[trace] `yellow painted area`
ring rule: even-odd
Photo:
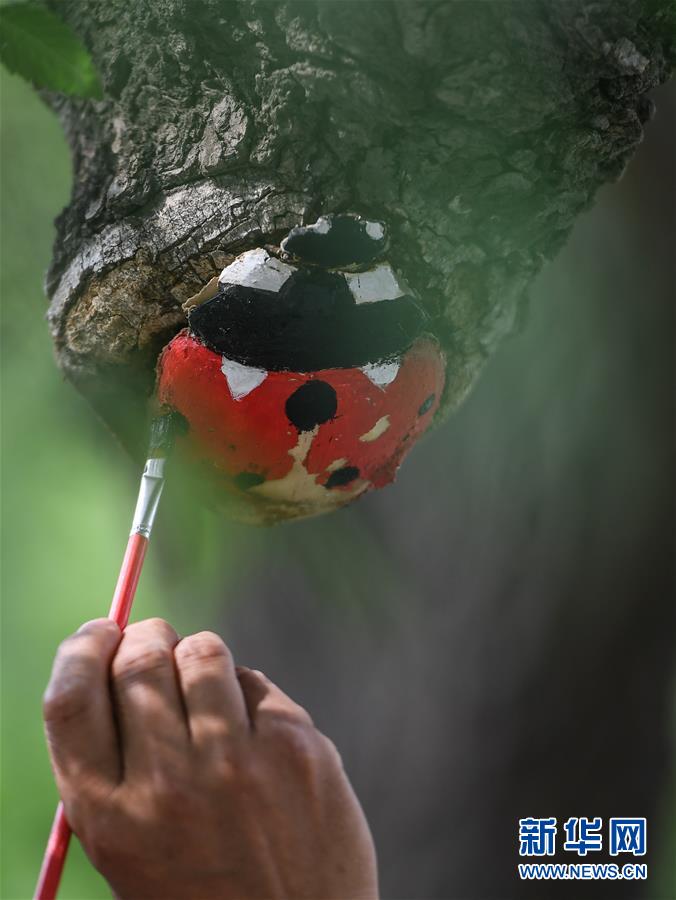
[[[215,296],[218,291],[219,281],[218,276],[214,276],[198,293],[192,296],[185,301],[182,306],[183,310],[187,312],[192,308],[205,302]]]
[[[311,431],[301,432],[297,446],[288,451],[294,462],[289,472],[281,479],[269,480],[250,489],[249,493],[259,496],[273,503],[295,508],[295,515],[310,515],[339,507],[350,501],[368,488],[369,482],[358,478],[350,489],[342,490],[330,490],[317,483],[317,476],[309,473],[303,464],[319,429],[318,425]],[[330,471],[343,465],[346,460],[337,460],[329,467]]]
[[[387,431],[390,425],[389,415],[382,416],[369,431],[359,437],[360,442],[372,442],[374,441]]]

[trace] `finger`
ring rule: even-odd
[[[286,720],[293,724],[312,725],[312,719],[306,710],[294,701],[262,673],[258,670],[252,670],[245,667],[237,667],[237,674],[244,696],[248,711],[254,730],[263,731],[281,720]]]
[[[221,638],[212,632],[202,632],[185,638],[178,643],[174,652],[178,674],[188,719],[188,723],[192,742],[197,748],[207,752],[214,751],[221,754],[228,739],[240,733],[248,732],[250,728],[245,702],[235,671],[231,653]]]
[[[75,786],[79,790],[96,779],[117,784],[121,769],[116,730],[109,688],[109,669],[121,636],[119,626],[107,619],[98,619],[84,624],[77,632],[62,643],[57,653],[49,683],[44,696],[43,713],[50,755],[60,793],[64,801]]]
[[[188,745],[188,730],[176,673],[173,651],[179,639],[174,629],[165,621],[155,618],[132,624],[125,631],[112,664],[113,693],[119,726],[125,775],[171,768],[174,763],[183,756]]]

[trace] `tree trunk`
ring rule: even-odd
[[[495,345],[519,322],[528,286],[541,264],[561,246],[577,214],[587,207],[601,183],[618,178],[641,135],[652,106],[645,93],[666,78],[674,58],[675,11],[670,2],[560,0],[556,2],[315,2],[256,2],[245,0],[109,0],[105,3],[49,0],[89,46],[105,87],[104,101],[47,96],[63,123],[73,149],[75,184],[71,203],[59,218],[53,261],[48,275],[49,319],[61,368],[133,451],[140,448],[142,421],[159,350],[185,322],[180,305],[241,249],[278,242],[291,226],[330,212],[351,211],[384,221],[390,229],[390,259],[423,300],[450,358],[446,408],[457,406]]]

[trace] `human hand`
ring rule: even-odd
[[[104,875],[116,896],[125,900],[231,900],[286,898],[290,900],[353,900],[377,897],[376,858],[368,826],[332,743],[315,729],[308,714],[260,672],[234,667],[230,652],[218,636],[207,631],[181,639],[168,623],[156,618],[130,625],[122,636],[114,622],[100,618],[86,624],[60,646],[44,701],[44,716],[51,759],[67,819],[95,867]]]

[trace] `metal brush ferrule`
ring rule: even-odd
[[[165,458],[152,458],[147,460],[141,480],[138,498],[132,524],[131,534],[140,534],[149,540],[164,484],[164,476]]]

